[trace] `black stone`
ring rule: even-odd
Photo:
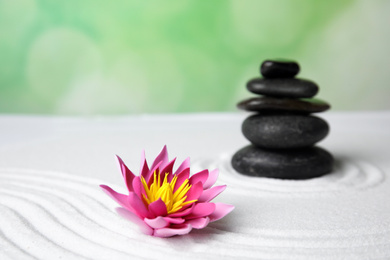
[[[260,73],[266,78],[292,78],[298,74],[300,69],[299,65],[295,61],[281,60],[265,60],[261,65],[260,69]]]
[[[280,79],[255,78],[247,82],[247,89],[252,93],[278,97],[303,98],[309,98],[315,96],[318,92],[319,88],[317,84],[311,81],[307,80],[294,78]]]
[[[242,131],[245,137],[253,144],[259,147],[275,149],[286,149],[303,147],[312,145],[326,137],[329,131],[329,125],[322,119],[314,116],[297,114],[263,113],[248,117],[242,124]]]
[[[324,101],[317,99],[300,99],[282,98],[278,98],[263,96],[264,97],[259,97],[247,99],[237,104],[238,108],[249,111],[288,111],[304,113],[313,113],[327,111],[330,107],[330,105]]]
[[[333,163],[333,156],[325,150],[318,147],[312,147],[290,150],[267,150],[250,145],[238,151],[232,158],[232,165],[235,170],[245,175],[263,177],[286,179],[307,179],[321,176],[332,171]]]

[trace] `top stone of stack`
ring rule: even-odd
[[[283,60],[266,60],[261,64],[260,71],[261,75],[266,78],[292,78],[296,76],[299,72],[300,70],[299,64],[293,61]]]

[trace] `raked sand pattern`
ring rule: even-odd
[[[316,178],[305,180],[285,180],[269,178],[262,178],[243,175],[238,173],[232,168],[230,160],[231,155],[225,154],[214,160],[204,160],[195,164],[195,166],[217,168],[225,174],[221,175],[219,181],[226,184],[238,193],[261,197],[264,196],[307,196],[308,193],[313,193],[317,196],[328,193],[342,193],[370,189],[384,182],[385,178],[385,173],[372,164],[362,161],[355,161],[347,158],[335,161],[333,172],[320,178]]]
[[[15,169],[0,169],[0,259],[161,259],[162,255],[174,259],[214,259],[218,258],[275,259],[361,259],[390,257],[390,226],[388,222],[390,211],[387,207],[378,211],[367,208],[357,213],[358,208],[371,204],[378,196],[383,198],[387,184],[384,172],[369,163],[346,160],[339,161],[333,174],[321,178],[304,181],[289,181],[254,178],[238,175],[231,169],[229,156],[225,155],[212,161],[200,160],[193,162],[193,168],[208,166],[209,170],[216,166],[221,170],[219,182],[229,184],[222,201],[234,204],[236,208],[229,216],[208,226],[202,230],[195,230],[188,235],[164,239],[147,236],[140,233],[135,225],[119,217],[114,210],[117,205],[98,188],[100,181],[63,173]],[[360,205],[351,205],[354,215],[345,207],[350,197],[362,197]],[[285,214],[281,214],[281,208]]]

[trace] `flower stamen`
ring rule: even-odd
[[[165,174],[164,179],[161,184],[161,174],[155,170],[153,177],[153,181],[149,187],[142,175],[141,180],[145,192],[142,197],[144,202],[146,206],[159,199],[161,199],[165,204],[167,209],[167,213],[170,214],[178,211],[184,206],[192,203],[198,201],[196,200],[186,201],[188,192],[192,186],[188,182],[190,181],[187,179],[185,180],[175,192],[174,192],[177,179],[177,175],[174,176],[170,182],[168,182],[168,173]]]

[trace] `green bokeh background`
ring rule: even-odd
[[[245,88],[246,80],[259,75],[258,68],[261,61],[267,58],[288,58],[296,60],[301,64],[301,77],[310,79],[318,83],[321,89],[317,97],[329,101],[335,110],[381,110],[390,108],[390,0],[330,0],[326,1],[296,0],[148,0],[141,1],[65,0],[0,0],[0,113],[57,114],[73,115],[165,113],[219,111],[236,111],[235,104],[240,100],[251,95]]]

